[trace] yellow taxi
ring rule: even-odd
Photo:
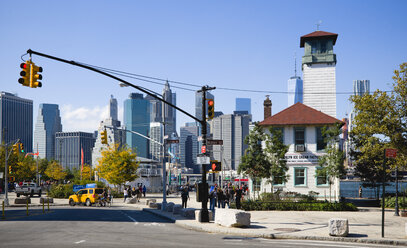
[[[74,206],[78,204],[84,204],[87,206],[92,206],[90,205],[97,203],[95,202],[99,199],[99,195],[103,193],[103,188],[84,188],[86,189],[81,189],[74,194],[69,196],[69,204],[70,206]]]

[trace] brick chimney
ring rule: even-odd
[[[272,103],[270,99],[269,100],[269,95],[266,95],[266,99],[264,101],[264,119],[265,119],[271,116],[272,114]]]

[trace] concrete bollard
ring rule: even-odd
[[[333,218],[329,220],[329,228],[328,226],[330,236],[336,236],[345,237],[349,234],[349,230],[348,219]]]

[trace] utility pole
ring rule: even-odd
[[[4,180],[5,184],[4,189],[5,187],[5,195],[4,204],[5,206],[9,206],[8,195],[8,173],[7,158],[8,160],[7,152],[7,148],[8,148],[6,143],[5,134],[7,130],[6,128],[3,128],[2,132],[3,132],[2,138],[3,136],[3,141],[5,148],[5,171],[4,176],[5,174]]]
[[[201,222],[209,222],[209,214],[207,206],[208,199],[207,194],[208,196],[208,185],[206,179],[206,164],[202,164],[202,176],[203,190],[202,199],[201,218]],[[216,87],[203,86],[198,92],[202,92],[202,118],[200,124],[201,122],[202,141],[202,145],[206,147],[207,141],[207,132],[206,111],[206,91],[215,89]],[[208,151],[205,152],[208,153]]]

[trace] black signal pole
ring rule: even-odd
[[[200,221],[203,222],[209,222],[209,214],[207,206],[208,198],[208,187],[206,179],[206,164],[202,164],[202,175],[203,191],[205,192],[201,192],[203,197],[202,198],[201,218]],[[201,125],[202,139],[202,145],[206,147],[207,141],[207,132],[206,111],[206,91],[215,89],[216,87],[203,86],[198,92],[202,92],[202,120],[200,121]],[[207,150],[205,155],[207,155]]]

